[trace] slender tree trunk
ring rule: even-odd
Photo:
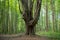
[[[48,0],[46,0],[46,31],[48,31]]]
[[[53,31],[55,31],[55,0],[51,0],[50,2],[51,4],[52,16],[53,27]]]

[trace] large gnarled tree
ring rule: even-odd
[[[41,10],[41,3],[42,3],[42,0],[18,0],[19,3],[19,9],[21,13],[23,15],[23,19],[24,19],[26,26],[26,33],[27,35],[34,35],[35,34],[34,28],[38,21],[40,15],[40,10]],[[35,9],[33,11],[34,3],[35,3]],[[23,7],[21,8],[21,6]],[[34,14],[34,16],[33,15]],[[34,2],[35,1],[35,2]],[[34,12],[33,12],[34,11]]]

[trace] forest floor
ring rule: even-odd
[[[7,36],[0,36],[0,40],[48,40],[48,38],[47,37],[43,37],[43,36],[41,37],[41,36],[33,35],[32,37],[31,35],[22,35],[22,36],[15,36],[13,35],[13,36],[9,36],[8,34]],[[9,36],[9,37],[8,36]]]
[[[23,35],[21,36],[10,37],[5,37],[1,36],[3,37],[0,36],[0,40],[50,40],[50,39],[44,36],[32,35],[33,36],[29,35]]]

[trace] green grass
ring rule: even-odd
[[[60,33],[54,32],[36,32],[36,34],[42,36],[46,36],[52,38],[60,38]]]

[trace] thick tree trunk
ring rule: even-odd
[[[34,26],[32,25],[28,26],[27,24],[26,27],[26,34],[29,35],[35,35],[35,33]]]

